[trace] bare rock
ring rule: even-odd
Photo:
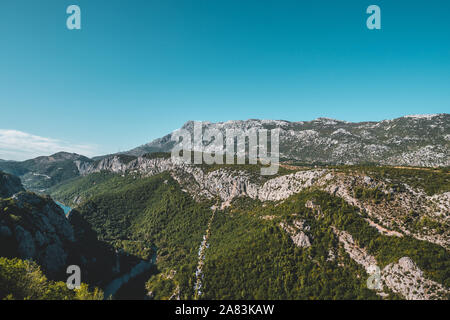
[[[407,257],[403,257],[396,263],[391,263],[384,268],[381,273],[381,277],[385,285],[390,288],[393,292],[397,293],[409,300],[425,300],[444,299],[450,292],[449,290],[445,288],[440,284],[426,278],[425,278],[424,274],[411,258]]]

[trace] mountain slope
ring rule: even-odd
[[[439,299],[448,298],[450,281],[447,271],[450,265],[450,255],[444,248],[408,237],[394,237],[381,234],[365,220],[365,216],[357,209],[326,193],[309,189],[290,197],[282,203],[264,205],[241,200],[234,203],[222,213],[217,212],[209,240],[210,248],[207,252],[203,269],[204,279],[202,289],[202,296],[207,299],[250,299],[254,298],[265,299],[281,298],[286,299],[372,299],[378,297],[393,298],[395,293],[406,298],[423,299]],[[383,279],[392,279],[391,267],[400,261],[413,261],[408,269],[417,279],[415,284],[399,284],[395,281],[383,281],[381,290],[368,290],[366,281],[376,266],[382,269]],[[437,288],[420,288],[417,282],[429,283]],[[404,279],[413,278],[405,273]],[[419,290],[413,297],[412,293],[415,289]]]
[[[80,289],[70,290],[68,289],[65,282],[59,281],[58,282],[49,280],[42,272],[38,265],[32,262],[15,258],[11,259],[0,257],[0,300],[99,300],[103,299],[103,293],[97,287],[90,291],[88,286],[82,282]]]
[[[72,188],[65,188],[54,196],[64,201],[69,200],[73,195],[73,190],[83,190],[79,197],[80,201],[77,210],[84,219],[89,222],[101,239],[113,245],[119,250],[145,258],[149,258],[157,250],[157,269],[167,272],[174,268],[178,271],[174,279],[182,289],[186,298],[192,298],[192,294],[189,290],[189,283],[195,271],[196,259],[196,248],[201,239],[205,227],[211,214],[210,203],[196,203],[188,193],[182,191],[178,183],[167,173],[147,177],[136,174],[121,175],[102,172],[83,177],[71,182]]]
[[[27,190],[39,192],[43,192],[48,188],[56,184],[74,177],[79,176],[79,173],[77,163],[89,163],[93,161],[86,157],[76,154],[61,152],[50,156],[45,156],[20,162],[18,161],[4,161],[0,162],[0,170],[18,176]]]
[[[149,279],[146,286],[150,296],[155,299],[184,298],[238,298],[337,299],[369,299],[373,298],[442,299],[448,296],[450,281],[449,233],[450,191],[450,176],[446,170],[365,166],[325,166],[320,168],[287,166],[275,177],[260,177],[258,166],[196,165],[176,164],[166,157],[123,157],[115,156],[84,168],[83,176],[53,188],[52,193],[56,199],[78,206],[82,213],[97,229],[98,233],[116,240],[134,241],[149,237],[158,242],[157,266],[160,272]],[[211,206],[210,218],[194,224],[185,222],[183,212],[190,211],[182,203],[190,203],[190,196],[202,207]],[[193,228],[189,232],[196,235],[197,241],[185,242],[190,262],[183,266],[174,250],[178,246],[173,242],[187,225]],[[375,266],[380,268],[383,290],[368,291],[365,280],[371,275]],[[154,232],[168,227],[167,217],[173,231],[170,236]],[[178,199],[174,202],[165,199],[168,185],[172,189],[166,196]],[[192,264],[192,254],[198,252],[197,264]]]
[[[84,174],[106,171],[123,174],[131,173],[149,176],[167,172],[188,192],[198,201],[219,199],[221,208],[228,206],[233,199],[244,196],[261,201],[283,201],[290,196],[310,187],[315,187],[342,198],[347,202],[362,209],[391,229],[413,235],[419,239],[425,239],[449,248],[450,243],[448,223],[450,208],[450,176],[446,170],[378,167],[372,166],[310,168],[290,166],[291,170],[284,169],[276,176],[259,176],[252,168],[258,166],[204,166],[173,163],[170,158],[152,158],[140,157],[124,163],[119,157],[101,160],[96,167],[85,168]],[[53,196],[65,203],[71,204],[82,203],[88,195],[80,181],[89,181],[89,174],[86,179],[76,180],[71,183],[55,187],[52,192]]]
[[[261,120],[235,121],[206,125],[218,129],[282,128],[281,151],[288,162],[282,162],[279,172],[272,176],[260,176],[260,165],[195,165],[173,162],[167,151],[171,149],[170,135],[125,154],[110,155],[93,160],[77,155],[63,153],[22,162],[0,162],[11,172],[19,173],[28,187],[51,193],[53,198],[74,208],[67,219],[51,198],[24,191],[18,179],[8,174],[0,174],[0,256],[30,258],[39,263],[46,274],[60,274],[66,264],[82,264],[87,283],[110,289],[124,276],[150,264],[134,281],[140,283],[133,296],[141,297],[147,289],[147,298],[164,299],[450,299],[450,175],[447,168],[430,168],[430,166],[449,166],[449,114],[425,116],[410,116],[382,122],[350,123],[323,118],[308,122],[265,121]],[[125,297],[130,288],[125,284],[119,296]],[[377,280],[375,288],[368,285],[368,278]],[[183,128],[192,130],[193,122],[188,122]],[[413,164],[426,167],[399,166]]]
[[[52,280],[65,280],[67,276],[66,270],[69,265],[78,265],[82,270],[82,281],[91,285],[103,287],[114,278],[128,271],[143,259],[128,253],[116,252],[112,246],[100,240],[98,234],[93,230],[91,225],[74,209],[67,218],[62,209],[48,196],[41,196],[31,192],[19,191],[18,193],[10,192],[0,198],[0,257],[24,259],[34,261],[46,277]],[[4,181],[3,177],[11,178],[11,176],[0,172],[0,181]],[[21,188],[20,182],[15,188]],[[13,181],[20,181],[16,177]]]
[[[286,159],[307,163],[348,164],[366,163],[371,162],[386,165],[433,166],[450,166],[450,114],[445,114],[431,115],[407,116],[391,120],[386,120],[378,122],[366,122],[354,123],[325,118],[321,118],[311,121],[292,122],[277,120],[261,120],[231,121],[216,123],[203,123],[205,129],[218,129],[225,135],[226,129],[238,129],[248,132],[251,128],[268,129],[280,128],[280,157]],[[171,139],[171,134],[124,153],[129,155],[140,156],[150,152],[170,152],[175,143]],[[193,133],[194,122],[189,121],[181,128]]]
[[[280,159],[291,163],[316,164],[358,164],[373,163],[381,165],[434,167],[450,166],[450,114],[445,114],[432,115],[410,116],[377,122],[368,122],[354,123],[324,118],[302,122],[292,122],[276,120],[261,120],[231,121],[220,123],[204,123],[204,129],[218,129],[225,135],[227,129],[239,129],[246,133],[251,129],[280,129]],[[25,161],[0,161],[0,170],[20,177],[26,189],[43,193],[49,188],[57,184],[90,172],[103,166],[107,168],[119,158],[119,163],[128,163],[139,157],[153,158],[148,154],[170,153],[174,145],[172,133],[124,153],[102,156],[91,159],[80,155],[61,152],[48,157],[40,157]],[[194,122],[189,121],[181,128],[193,133]],[[204,142],[204,147],[208,147],[208,143]]]
[[[19,192],[24,191],[25,191],[23,187],[19,178],[13,175],[4,173],[0,171],[0,198],[6,198],[11,196]]]

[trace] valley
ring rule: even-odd
[[[400,148],[404,158],[374,163],[370,155],[365,160],[335,161],[328,163],[308,162],[304,156],[282,160],[279,172],[272,176],[260,176],[261,165],[199,165],[173,162],[166,150],[167,137],[151,143],[151,154],[148,145],[125,153],[91,159],[78,155],[61,153],[24,162],[0,162],[0,189],[0,256],[10,259],[33,260],[50,281],[65,281],[64,267],[70,264],[81,265],[86,296],[99,299],[353,299],[450,299],[450,178],[447,158],[433,154],[434,166],[421,167],[423,157],[411,159],[413,147]],[[393,127],[408,123],[406,137],[417,135],[417,128],[448,120],[448,114],[429,118],[403,118],[380,124]],[[0,271],[0,281],[9,281],[7,292],[0,291],[0,298],[40,295],[27,292]],[[306,130],[323,130],[327,126],[344,126],[355,129],[351,124],[322,119],[312,123],[295,124]],[[448,155],[448,139],[444,141],[440,132],[436,137],[422,136],[423,141],[441,141],[435,146]],[[236,122],[231,125],[294,126],[283,122]],[[368,288],[367,281],[374,273],[379,270],[379,287],[372,289]],[[297,153],[295,144],[284,155]],[[329,128],[326,132],[334,132],[340,128]],[[448,134],[449,126],[444,124],[444,132]],[[5,260],[9,269],[13,260]],[[321,152],[337,152],[324,148]]]

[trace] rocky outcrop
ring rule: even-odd
[[[398,294],[399,294],[409,300],[426,300],[447,299],[450,291],[446,289],[440,284],[426,278],[423,273],[410,257],[402,257],[398,262],[387,265],[381,272],[381,278],[383,282],[389,289]]]
[[[280,157],[306,163],[347,164],[375,163],[383,165],[401,165],[435,167],[450,166],[450,114],[436,114],[435,115],[409,116],[377,122],[367,122],[355,123],[325,118],[319,118],[315,120],[294,122],[275,120],[262,120],[230,121],[218,123],[203,123],[203,129],[219,130],[225,138],[227,129],[240,130],[245,134],[258,129],[270,130],[276,128],[280,130]],[[138,157],[141,159],[135,162],[135,167],[139,167],[144,155],[156,152],[170,152],[175,144],[172,140],[173,133],[126,152],[89,159],[81,155],[62,152],[21,162],[13,161],[0,161],[0,170],[19,176],[27,190],[42,192],[57,184],[96,169],[103,169],[118,172],[127,167],[126,163]],[[207,153],[213,146],[212,141],[204,141],[201,150]],[[189,120],[182,128],[193,134],[194,122]],[[144,166],[148,163],[143,161]]]
[[[341,172],[337,169],[304,169],[288,174],[264,178],[247,171],[224,167],[211,171],[200,166],[183,163],[175,163],[169,158],[150,158],[146,156],[124,160],[122,156],[115,156],[93,163],[77,164],[81,174],[87,174],[104,170],[119,173],[138,173],[149,176],[168,171],[174,179],[178,181],[185,191],[190,193],[196,200],[219,198],[223,201],[219,207],[223,208],[230,205],[234,198],[245,196],[262,201],[282,201],[295,194],[309,188],[317,188],[343,199],[349,204],[357,207],[368,215],[367,222],[384,235],[400,237],[405,234],[450,248],[450,228],[444,228],[444,232],[430,228],[416,229],[415,225],[419,219],[429,219],[440,224],[449,225],[450,197],[448,192],[428,197],[423,190],[412,188],[406,184],[402,184],[398,190],[392,189],[389,179],[381,180],[367,175],[354,172]],[[382,192],[386,198],[376,205],[371,199],[358,197],[354,193],[358,188]],[[417,212],[418,216],[411,216],[411,211]],[[409,224],[404,223],[411,220]]]
[[[310,238],[306,235],[305,231],[309,231],[310,227],[305,225],[305,222],[302,220],[296,220],[291,224],[289,224],[285,222],[280,222],[280,227],[289,234],[291,238],[295,245],[302,248],[306,248],[311,246]]]
[[[287,199],[288,197],[314,185],[326,172],[326,170],[310,170],[306,171],[299,171],[295,173],[282,176],[271,179],[263,184],[261,188],[257,188],[257,198],[262,201],[275,201]]]
[[[118,276],[119,272],[114,271],[115,256],[111,246],[99,240],[97,234],[76,210],[72,210],[69,217],[65,216],[64,211],[49,197],[44,197],[28,192],[18,192],[11,199],[0,201],[0,256],[21,258],[35,261],[49,278],[57,280],[63,280],[67,278],[66,270],[69,265],[78,265],[82,269],[83,281],[100,286],[111,280],[114,276]],[[131,263],[139,259],[131,258],[123,262],[126,264],[125,272]]]
[[[372,274],[377,264],[375,257],[371,256],[365,249],[358,246],[355,242],[350,234],[344,231],[340,231],[333,227],[333,232],[337,235],[340,242],[342,243],[345,250],[354,261],[363,266],[368,274]]]
[[[1,183],[0,187],[2,191],[0,197],[11,197],[11,201],[3,202],[0,206],[0,251],[1,255],[17,257],[24,259],[35,260],[51,275],[61,271],[66,264],[68,246],[75,241],[74,236],[73,229],[65,217],[63,210],[48,197],[42,197],[30,192],[25,192],[20,182],[20,179],[14,176],[1,173],[0,176]]]
[[[339,241],[350,257],[352,259],[366,270],[367,274],[378,277],[378,283],[373,289],[378,291],[381,296],[387,295],[383,292],[385,287],[391,291],[400,295],[406,299],[411,300],[426,300],[447,299],[450,293],[450,290],[438,283],[426,278],[423,272],[414,262],[410,257],[403,257],[396,263],[389,264],[380,271],[375,258],[369,254],[365,249],[358,246],[355,242],[350,234],[344,231],[340,231],[333,227],[333,231],[338,237]]]
[[[8,174],[4,173],[0,171],[0,198],[8,198],[21,191],[24,191],[24,189],[19,178],[15,176]]]
[[[60,272],[66,265],[69,248],[75,240],[73,229],[66,218],[62,209],[51,200],[51,198],[41,197],[35,194],[27,192],[19,192],[13,196],[11,202],[7,203],[2,209],[0,213],[0,231],[1,242],[8,243],[8,247],[1,251],[7,251],[7,255],[11,255],[26,259],[34,260],[46,270],[50,275]]]

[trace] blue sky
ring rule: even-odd
[[[22,159],[60,149],[85,153],[89,156],[126,150],[152,140],[180,127],[188,120],[220,121],[255,118],[297,121],[314,119],[321,116],[353,121],[388,119],[410,114],[450,112],[450,2],[445,0],[410,1],[371,1],[333,0],[326,1],[246,0],[38,0],[1,0],[0,5],[0,159]],[[69,31],[66,27],[66,8],[72,4],[80,5],[82,13],[82,31]],[[371,3],[381,7],[382,30],[366,29],[366,9]]]

